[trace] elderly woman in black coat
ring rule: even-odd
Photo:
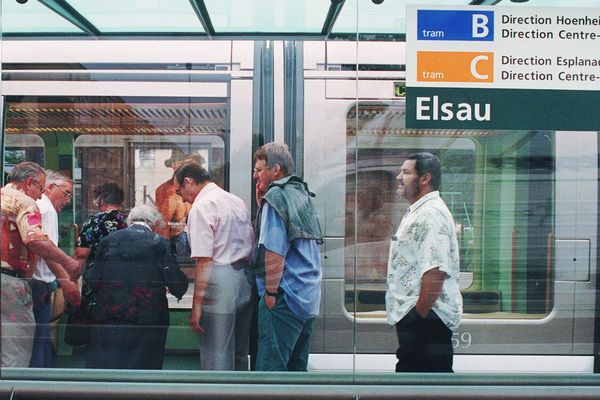
[[[112,233],[102,240],[97,250],[94,266],[87,278],[92,290],[95,301],[91,311],[92,321],[91,338],[87,351],[86,368],[136,369],[162,369],[164,352],[169,321],[169,313],[166,295],[168,287],[171,294],[181,300],[188,287],[187,277],[179,270],[175,256],[171,253],[169,242],[153,231],[163,223],[160,213],[154,207],[147,205],[133,207],[128,218],[129,227]]]

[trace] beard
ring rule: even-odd
[[[398,188],[397,193],[403,198],[411,203],[413,202],[413,199],[418,198],[421,192],[418,182],[414,181],[416,182],[409,183],[402,186]]]

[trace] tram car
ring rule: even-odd
[[[595,319],[597,315],[598,183],[599,136],[597,132],[449,130],[422,130],[405,128],[405,46],[403,42],[362,42],[206,41],[50,41],[3,41],[2,56],[2,165],[4,177],[16,163],[28,160],[69,174],[76,182],[73,203],[60,214],[61,247],[72,251],[74,227],[94,212],[92,189],[99,184],[113,181],[125,189],[125,210],[139,203],[156,204],[155,189],[174,174],[168,162],[174,152],[199,155],[217,184],[242,198],[255,211],[251,158],[257,146],[269,140],[285,141],[293,152],[298,171],[313,192],[325,240],[321,248],[324,279],[321,309],[311,349],[310,368],[317,370],[351,369],[393,371],[396,342],[395,330],[386,323],[384,296],[389,243],[408,204],[397,195],[395,178],[406,155],[416,151],[431,151],[441,158],[443,173],[441,193],[454,216],[459,236],[464,313],[460,330],[453,335],[456,371],[553,372],[592,372],[594,367]],[[181,303],[170,303],[172,316],[167,347],[168,354],[197,353],[197,337],[187,327],[191,290]],[[76,351],[59,340],[58,351],[63,357],[75,356]],[[181,260],[193,286],[192,263]]]

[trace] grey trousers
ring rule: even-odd
[[[212,269],[202,308],[200,323],[205,332],[199,335],[201,370],[232,370],[247,371],[250,330],[252,318],[252,292],[255,288],[255,282],[252,270],[248,265],[242,268],[235,268],[229,265],[214,265]]]
[[[1,294],[1,363],[2,367],[28,367],[32,352],[33,343],[35,332],[35,323],[33,311],[32,293],[29,283],[24,279],[13,277],[3,273],[0,278],[1,288],[0,292]]]

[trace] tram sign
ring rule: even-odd
[[[453,7],[408,5],[407,10],[407,116],[406,127],[412,128],[515,129],[572,130],[600,130],[600,114],[597,109],[600,99],[600,9],[585,8],[479,7]]]

